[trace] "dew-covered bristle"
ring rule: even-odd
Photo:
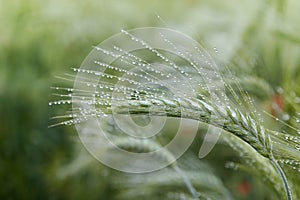
[[[193,42],[185,46],[167,32],[158,32],[152,39],[147,41],[142,35],[137,36],[132,33],[122,30],[120,36],[122,40],[94,47],[92,55],[87,58],[80,68],[72,68],[74,74],[67,74],[62,78],[68,81],[76,80],[73,88],[54,87],[54,95],[60,99],[49,103],[49,105],[71,105],[69,113],[56,118],[60,120],[64,118],[67,120],[57,123],[70,125],[79,123],[94,117],[104,118],[113,113],[123,113],[146,114],[150,112],[155,115],[165,115],[198,119],[209,119],[211,114],[216,114],[220,117],[227,118],[253,134],[265,147],[266,137],[261,124],[262,119],[257,111],[253,101],[237,82],[236,86],[237,90],[223,80],[223,76],[209,54],[200,46]],[[285,139],[299,144],[298,138],[287,135]],[[244,106],[248,108],[247,115],[242,114],[239,108]],[[232,96],[230,101],[227,96],[225,89]],[[155,47],[161,45],[161,48]]]
[[[240,114],[241,122],[245,125],[259,123],[250,129],[258,137],[262,136],[256,133],[256,127],[262,127],[260,123],[262,120],[254,105],[253,101],[246,92],[244,92],[238,83],[236,84],[238,91],[234,90],[232,86],[223,80],[223,76],[211,57],[202,47],[193,43],[185,46],[178,43],[174,36],[165,32],[157,32],[153,40],[146,40],[122,29],[120,38],[126,42],[116,41],[109,44],[94,46],[93,55],[89,57],[80,68],[72,68],[74,74],[67,74],[62,78],[68,81],[76,80],[76,86],[67,88],[58,87],[54,87],[54,95],[61,99],[49,103],[49,105],[74,105],[69,111],[72,114],[62,115],[69,119],[57,124],[74,124],[79,123],[93,117],[104,118],[113,112],[126,113],[126,109],[134,108],[134,114],[141,114],[149,112],[150,108],[154,114],[159,115],[169,114],[171,116],[185,116],[192,118],[195,116],[203,115],[203,112],[214,113],[210,107],[213,103],[214,108],[226,114],[224,106],[229,108],[233,105],[237,105],[240,107],[247,105],[250,117],[247,118]],[[228,97],[225,93],[225,89],[230,92],[232,102],[229,101]],[[163,44],[163,48],[155,48],[155,42]],[[234,110],[229,109],[233,117],[235,121]],[[235,80],[234,76],[230,75],[231,79]],[[136,47],[132,51],[130,46]],[[260,139],[264,142],[264,137]]]
[[[192,53],[188,51],[182,51],[163,34],[158,34],[168,47],[172,49],[171,53],[165,50],[152,48],[151,45],[126,31],[121,30],[125,37],[129,36],[131,41],[141,46],[141,49],[130,52],[114,44],[109,49],[105,49],[99,46],[93,47],[97,56],[89,62],[94,67],[86,66],[79,68],[72,68],[74,74],[66,74],[65,80],[71,80],[76,78],[77,83],[81,87],[68,88],[54,87],[54,95],[60,97],[60,100],[48,103],[49,105],[82,104],[90,105],[90,107],[73,110],[72,114],[64,115],[67,118],[74,118],[58,124],[75,124],[94,116],[100,117],[105,117],[110,114],[113,106],[116,112],[118,107],[133,106],[142,110],[152,107],[158,114],[181,106],[190,112],[203,110],[198,102],[199,98],[203,99],[207,98],[208,90],[207,84],[215,85],[217,81],[221,80],[218,73],[211,67],[214,65],[206,53],[202,52],[201,47],[192,46]],[[111,57],[114,61],[109,63],[102,59],[104,57]],[[199,55],[201,63],[199,63],[199,59],[192,59]],[[197,91],[201,91],[205,94],[203,95]],[[213,77],[218,77],[214,81]]]

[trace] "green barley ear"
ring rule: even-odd
[[[234,83],[238,78],[230,76],[226,69],[218,66],[208,52],[195,41],[185,35],[169,29],[159,28],[145,28],[128,31],[122,30],[120,34],[114,36],[95,47],[82,64],[80,68],[73,69],[76,74],[73,88],[56,88],[63,99],[49,104],[72,104],[72,111],[62,116],[68,119],[58,124],[75,124],[80,137],[88,150],[100,161],[114,168],[130,172],[147,172],[157,170],[174,163],[184,152],[192,142],[197,132],[198,122],[203,122],[223,130],[239,138],[239,140],[229,139],[228,141],[233,147],[239,143],[249,145],[254,153],[248,155],[256,155],[251,158],[261,166],[267,165],[272,171],[269,182],[273,183],[280,177],[282,181],[282,187],[274,184],[274,190],[278,192],[284,187],[287,199],[293,199],[299,196],[294,188],[298,182],[288,178],[281,164],[288,160],[293,162],[293,168],[299,171],[299,167],[296,163],[300,162],[299,148],[300,144],[300,137],[292,133],[286,133],[270,130],[265,127],[254,103],[246,91],[250,91],[258,85],[269,93],[270,89],[264,81],[257,81],[252,77],[242,79],[249,82],[256,81],[253,85]],[[171,142],[170,146],[162,146],[158,138],[161,128],[169,117],[176,117],[182,120],[186,118],[194,121],[189,134],[182,134],[187,128],[179,124],[176,137]],[[193,197],[198,198],[190,181],[184,181]],[[213,142],[217,142],[218,137],[214,137]],[[141,158],[137,153],[143,153]],[[176,166],[175,171],[179,172]]]

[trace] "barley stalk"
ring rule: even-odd
[[[103,47],[98,45],[84,64],[83,68],[73,69],[77,74],[74,88],[55,88],[65,94],[59,94],[63,99],[49,104],[73,104],[73,111],[62,117],[68,119],[58,124],[80,124],[91,119],[98,119],[104,122],[109,114],[128,114],[160,116],[164,116],[193,119],[218,127],[238,137],[247,143],[261,155],[270,160],[282,178],[288,199],[292,199],[289,184],[282,169],[276,160],[284,155],[285,159],[292,159],[298,162],[300,158],[299,152],[294,147],[300,144],[300,140],[298,136],[276,132],[265,128],[256,113],[251,99],[243,93],[240,85],[236,84],[237,92],[228,84],[223,81],[217,66],[206,51],[200,47],[193,41],[189,43],[190,39],[185,37],[177,39],[178,34],[164,30],[147,29],[146,38],[137,31],[138,36],[126,31],[122,31],[121,39],[126,41],[125,46],[116,39],[112,44],[106,42]],[[135,53],[142,48],[150,54],[150,58],[142,54]],[[152,43],[157,46],[164,44],[165,52],[158,48],[152,47]],[[120,146],[128,147],[134,143],[127,141]],[[232,98],[231,101],[223,91],[226,89]],[[137,48],[130,51],[130,44]],[[153,35],[156,36],[151,40],[146,40]],[[142,148],[152,148],[153,144]],[[138,147],[138,143],[130,147]],[[191,46],[185,46],[187,42]],[[195,192],[191,190],[193,197]],[[175,59],[173,54],[177,55]]]

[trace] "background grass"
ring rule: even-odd
[[[51,97],[51,86],[65,84],[53,77],[59,75],[80,64],[93,47],[106,38],[124,29],[149,26],[160,26],[174,28],[188,34],[207,46],[211,51],[215,46],[220,52],[217,57],[223,64],[233,66],[233,73],[240,73],[260,79],[269,92],[263,92],[253,83],[258,81],[242,82],[257,98],[260,105],[269,110],[273,101],[272,95],[282,88],[285,99],[285,108],[278,116],[279,118],[286,114],[299,117],[299,104],[295,99],[300,96],[300,47],[299,11],[300,5],[298,1],[244,1],[232,0],[224,2],[215,0],[211,1],[180,0],[150,1],[127,0],[123,1],[95,1],[91,0],[83,1],[59,0],[48,1],[28,0],[0,0],[0,178],[0,199],[105,199],[113,198],[114,192],[120,186],[115,186],[112,177],[118,177],[122,175],[105,167],[92,159],[79,144],[74,127],[62,127],[48,128],[50,118],[61,111],[47,107]],[[236,154],[230,149],[220,144],[207,159],[215,169],[218,176],[238,199],[266,198],[270,195],[255,185],[256,181],[251,175],[224,170],[225,161],[238,159]],[[238,189],[244,180],[252,184],[252,191],[245,195]],[[296,117],[287,121],[297,127]],[[270,120],[269,126],[283,128]],[[67,165],[76,159],[78,164]],[[88,167],[81,163],[89,163]]]

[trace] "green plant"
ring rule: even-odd
[[[105,49],[98,46],[94,48],[94,57],[86,60],[84,68],[74,68],[76,75],[67,75],[69,80],[76,78],[75,88],[55,88],[63,99],[50,104],[73,104],[73,110],[60,117],[68,119],[57,124],[80,125],[94,118],[104,122],[102,128],[109,133],[109,139],[120,148],[132,152],[147,153],[158,149],[172,139],[175,132],[170,126],[157,137],[146,142],[130,138],[123,133],[110,116],[111,114],[130,115],[137,124],[146,124],[150,122],[149,116],[164,116],[189,119],[203,122],[200,127],[204,130],[207,124],[218,128],[214,132],[222,131],[216,151],[229,145],[231,155],[237,155],[232,161],[230,157],[225,159],[227,168],[241,171],[252,175],[265,184],[269,191],[257,198],[295,199],[299,198],[299,122],[299,72],[298,39],[292,28],[280,30],[281,25],[285,23],[284,9],[275,9],[270,5],[262,4],[253,20],[242,27],[232,51],[215,69],[214,62],[218,57],[218,52],[213,53],[213,61],[205,54],[204,59],[197,55],[196,58],[181,50],[182,46],[175,42],[169,43],[168,49],[176,49],[178,54],[153,47],[151,43],[142,50],[127,51],[115,44],[114,48]],[[197,198],[217,199],[224,198],[240,198],[234,192],[223,188],[230,185],[226,178],[211,172],[203,174],[208,169],[194,156],[203,140],[201,136],[202,130],[199,138],[195,139],[194,149],[189,149],[192,153],[184,157],[193,157],[188,161],[179,160],[163,171],[147,175],[127,175],[111,172],[112,181],[107,181],[110,189],[117,194],[111,198],[122,199],[139,197],[180,199]],[[175,161],[171,152],[165,151],[157,155],[156,159]],[[133,41],[142,42],[141,36],[136,37],[129,32],[123,31],[124,35],[132,37]],[[216,72],[222,76],[210,82],[207,74]],[[216,180],[212,184],[202,185],[201,180]],[[166,43],[174,38],[169,35],[162,35]],[[193,61],[207,62],[203,69]],[[221,90],[212,90],[211,86],[219,88],[221,82]],[[113,62],[106,61],[110,56],[114,58]],[[89,64],[99,67],[89,69]],[[184,86],[187,82],[191,84],[191,88]],[[100,143],[104,150],[111,151]],[[85,138],[90,142],[96,138]],[[87,166],[90,160],[81,165]],[[90,129],[98,130],[93,125]],[[221,152],[220,157],[227,153]],[[132,127],[133,132],[139,132]],[[284,1],[278,1],[280,5]],[[276,23],[269,19],[275,19]],[[171,81],[176,79],[177,83]]]
[[[218,128],[226,132],[223,141],[239,152],[246,165],[229,163],[228,167],[236,167],[258,176],[266,176],[265,181],[280,198],[297,199],[299,194],[295,186],[299,184],[297,179],[289,178],[290,169],[285,164],[291,165],[292,169],[299,171],[300,157],[299,153],[300,137],[298,136],[299,126],[294,127],[287,125],[292,129],[286,133],[266,128],[259,113],[254,102],[247,92],[249,85],[254,84],[256,88],[260,87],[264,91],[272,91],[267,83],[262,81],[256,82],[257,78],[241,77],[249,81],[243,86],[227,67],[219,69],[204,50],[197,46],[181,46],[168,29],[154,29],[146,29],[144,33],[157,34],[167,47],[165,49],[152,46],[153,39],[145,40],[138,30],[130,32],[122,31],[122,41],[112,37],[113,45],[107,41],[102,45],[97,46],[79,69],[74,69],[77,74],[74,88],[55,88],[66,93],[59,96],[70,99],[56,101],[49,104],[73,104],[73,112],[63,117],[72,118],[58,124],[82,124],[94,118],[104,122],[104,130],[111,134],[110,138],[118,147],[128,151],[144,153],[155,151],[161,147],[159,139],[142,140],[134,139],[123,135],[121,130],[115,125],[113,129],[105,128],[105,124],[115,123],[108,115],[116,114],[127,115],[125,114],[177,117],[200,121]],[[190,181],[189,172],[179,169],[177,164],[173,162],[172,167],[182,178],[183,182],[187,187],[192,198],[213,198],[208,191],[198,194],[192,184],[197,184],[197,180]],[[167,150],[156,156],[160,159],[174,161],[172,153]],[[132,50],[126,38],[133,43],[140,46]],[[141,123],[150,119],[140,117],[136,119]],[[91,129],[94,135],[97,131],[97,127],[92,125]],[[113,43],[122,45],[121,41],[128,46],[119,47]],[[146,189],[151,182],[149,179],[145,184]],[[106,145],[102,143],[94,143],[100,146]],[[105,151],[104,146],[97,151]],[[277,184],[279,179],[283,184]],[[133,132],[140,132],[136,128]],[[130,195],[139,195],[138,192]],[[199,173],[199,179],[203,178]],[[231,134],[238,138],[232,137]]]

